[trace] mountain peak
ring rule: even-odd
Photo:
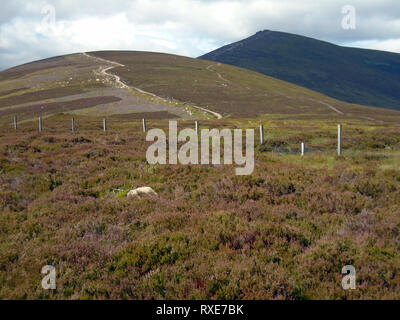
[[[267,29],[265,29],[263,30],[257,31],[256,34],[263,34],[272,32],[274,32]]]
[[[400,54],[373,50],[343,47],[319,40],[299,35],[269,30],[261,30],[248,38],[225,46],[204,55],[200,58],[237,66],[259,72],[263,74],[293,83],[341,100],[352,103],[400,110]]]

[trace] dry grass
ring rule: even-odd
[[[2,97],[17,93],[21,91],[24,91],[30,89],[27,87],[22,87],[24,88],[10,89],[12,90],[1,91],[0,93],[0,97]]]
[[[27,103],[44,100],[75,95],[85,92],[82,89],[74,87],[66,87],[64,88],[57,88],[45,90],[30,92],[15,96],[0,99],[0,108]]]
[[[18,114],[18,118],[22,120],[26,119],[30,119],[34,117],[43,116],[54,113],[55,109],[58,112],[64,112],[83,109],[99,105],[103,105],[109,103],[121,101],[121,99],[117,97],[109,96],[97,96],[99,97],[85,98],[68,101],[61,102],[45,103],[25,106],[23,107],[0,110],[0,116],[13,115]]]
[[[125,121],[143,119],[156,119],[160,120],[165,119],[177,119],[177,116],[166,111],[162,111],[158,112],[138,112],[127,114],[119,114],[121,115],[116,114],[109,117],[112,119]]]
[[[55,57],[48,59],[33,62],[18,66],[12,68],[1,72],[0,75],[0,81],[20,78],[38,71],[49,70],[56,68],[63,67],[73,67],[77,65],[67,57],[69,56],[61,56],[59,57]]]

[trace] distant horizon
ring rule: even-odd
[[[125,51],[144,52],[153,53],[168,54],[180,56],[197,59],[203,55],[233,43],[239,42],[255,35],[258,33],[266,31],[276,32],[290,34],[299,36],[309,38],[320,41],[325,42],[342,47],[375,51],[387,52],[388,53],[400,54],[399,52],[385,50],[375,49],[368,48],[364,47],[345,45],[339,44],[321,39],[309,37],[309,36],[279,30],[263,29],[241,39],[228,43],[224,44],[209,51],[205,52],[198,56],[190,56],[179,54],[167,52],[156,51],[146,50],[124,49],[110,49],[88,50],[80,52],[73,52],[44,57],[37,60],[33,60],[27,61],[23,63],[15,65],[2,69],[0,67],[0,72],[17,67],[23,65],[36,62],[37,61],[45,60],[53,58],[77,54],[87,52],[114,51]]]

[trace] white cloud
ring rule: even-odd
[[[348,43],[349,46],[361,48],[372,49],[400,53],[400,39],[388,39],[390,40],[385,40],[381,41],[377,40],[372,40],[360,41],[352,42]]]
[[[3,3],[0,15],[0,69],[25,62],[56,55],[82,51],[114,49],[158,51],[191,56],[197,56],[228,43],[242,39],[264,29],[276,30],[300,34],[338,43],[399,52],[400,26],[400,4],[398,0],[351,0],[357,11],[357,30],[343,30],[341,26],[342,15],[341,8],[349,2],[344,0],[317,1],[313,0],[155,0],[53,0],[12,0]],[[53,5],[56,11],[55,24],[48,28],[43,28],[43,18],[42,9],[47,5]]]

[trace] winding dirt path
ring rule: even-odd
[[[334,107],[330,104],[326,102],[321,101],[316,99],[311,98],[307,98],[307,99],[321,104],[326,106],[337,113],[341,115],[344,115],[344,113],[336,108]]]
[[[211,114],[217,118],[219,120],[223,118],[223,116],[222,115],[218,113],[202,107],[192,105],[192,107],[194,107],[195,108]]]
[[[105,76],[112,77],[113,77],[118,85],[123,88],[128,89],[133,89],[143,94],[148,95],[155,98],[160,99],[166,102],[170,102],[166,99],[158,96],[152,93],[148,92],[136,87],[129,86],[123,82],[121,80],[119,76],[115,74],[109,73],[107,72],[114,68],[119,67],[125,67],[125,65],[119,63],[114,61],[108,60],[90,55],[86,53],[82,53],[85,57],[99,61],[103,63],[110,64],[113,66],[108,66],[101,69],[100,73]],[[222,119],[223,117],[222,115],[218,113],[205,108],[193,105],[190,106],[192,107],[202,111],[206,112],[212,115],[218,119]]]
[[[335,112],[341,115],[344,115],[344,113],[336,108],[330,104],[326,102],[321,101],[313,98],[301,97],[299,98],[311,101],[322,104],[322,105],[326,106]],[[280,92],[275,92],[282,96],[288,99],[295,99],[295,97],[292,97],[287,95]]]
[[[112,69],[116,67],[112,66],[101,70],[101,74],[105,76],[111,76],[115,78],[116,83],[120,85],[123,88],[130,88],[126,84],[121,81],[120,77],[114,74],[108,73],[107,72],[107,71]]]
[[[228,80],[221,75],[221,74],[216,71],[217,70],[212,69],[213,66],[220,66],[221,64],[219,63],[217,64],[213,64],[209,65],[206,69],[217,74],[217,75],[221,80],[226,82],[229,83],[233,83],[229,80]]]

